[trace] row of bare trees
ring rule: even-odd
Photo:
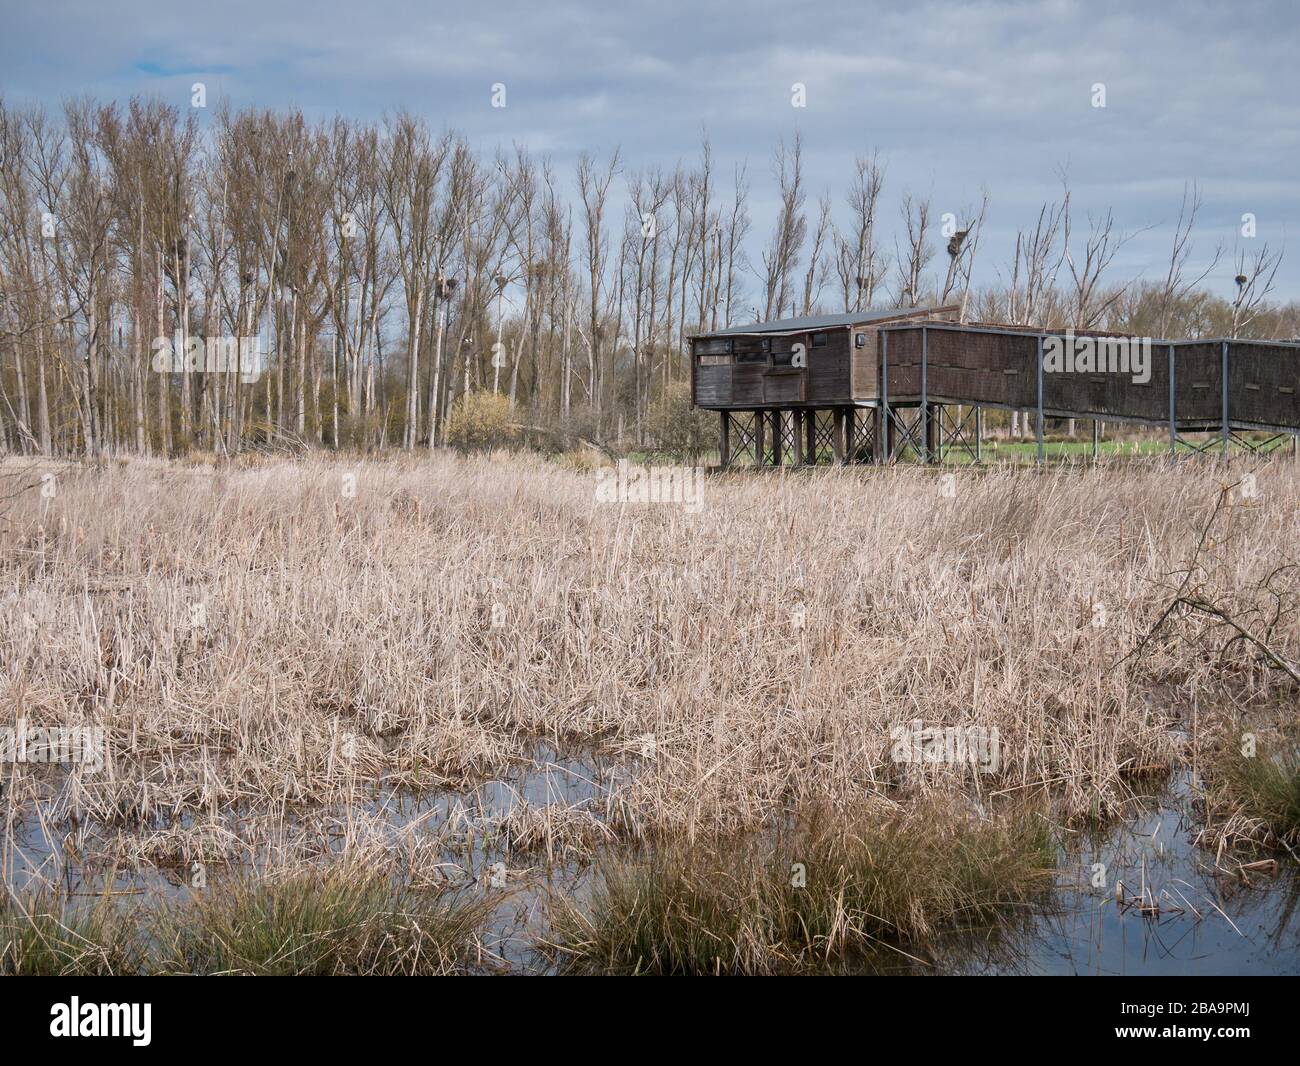
[[[751,262],[750,176],[743,165],[720,175],[707,139],[692,164],[629,172],[618,157],[580,156],[571,177],[518,145],[486,157],[455,132],[433,133],[422,119],[400,112],[378,123],[306,120],[301,114],[220,108],[202,131],[192,115],[155,99],[136,99],[124,106],[73,100],[55,117],[40,108],[0,107],[0,450],[47,454],[178,453],[195,447],[229,454],[248,447],[434,447],[443,444],[460,398],[486,390],[508,396],[522,428],[539,434],[646,442],[651,411],[679,392],[690,374],[685,354],[689,334],[752,319],[934,302],[957,303],[973,318],[1094,328],[1147,322],[1159,335],[1217,327],[1292,335],[1295,314],[1268,304],[1279,256],[1267,249],[1238,261],[1238,296],[1218,303],[1201,288],[1209,270],[1191,269],[1197,192],[1185,196],[1165,281],[1136,286],[1112,284],[1108,271],[1125,240],[1108,212],[1079,231],[1067,191],[1018,237],[1009,274],[996,285],[971,289],[989,202],[937,218],[930,201],[905,192],[892,226],[883,207],[887,168],[876,153],[857,158],[842,198],[823,191],[810,206],[801,139],[780,142],[771,165],[778,198],[770,236]]]

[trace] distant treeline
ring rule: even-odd
[[[885,215],[886,166],[875,153],[859,157],[839,193],[810,198],[798,136],[777,146],[770,173],[779,201],[768,237],[752,231],[747,168],[719,175],[707,140],[693,163],[639,171],[583,154],[570,174],[519,146],[480,154],[457,132],[433,133],[420,118],[399,112],[380,123],[306,120],[302,114],[216,108],[201,132],[194,110],[137,98],[126,105],[71,101],[59,113],[0,105],[0,450],[33,454],[179,453],[195,448],[231,453],[250,446],[429,447],[446,442],[450,416],[465,395],[496,391],[513,401],[519,423],[553,435],[641,445],[654,435],[655,411],[678,406],[689,375],[685,339],[698,329],[793,314],[958,301],[968,318],[1122,330],[1145,335],[1293,337],[1300,333],[1300,307],[1268,301],[1279,256],[1259,240],[1235,256],[1239,283],[1229,298],[1206,293],[1204,263],[1225,253],[1191,255],[1199,194],[1187,189],[1163,276],[1137,285],[1112,282],[1107,271],[1126,239],[1109,216],[1075,220],[1068,186],[1018,235],[1013,262],[980,267],[998,285],[971,285],[990,196],[980,189],[962,215],[937,215],[930,203],[904,192]]]

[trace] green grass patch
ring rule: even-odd
[[[387,873],[374,873],[342,867],[323,872],[305,871],[281,878],[224,884],[165,912],[159,932],[160,970],[201,974],[297,975],[437,975],[464,971],[478,955],[478,931],[491,909],[484,897],[452,892],[415,892],[395,885]]]
[[[1042,894],[1049,886],[1056,855],[1044,823],[1026,818],[984,822],[927,805],[909,815],[804,821],[775,841],[762,837],[662,846],[634,859],[612,859],[603,866],[587,905],[557,899],[553,915],[553,949],[563,969],[576,972],[678,974],[760,974],[810,972],[841,965],[884,944],[902,944],[965,928]]]
[[[9,898],[0,911],[0,974],[82,976],[136,974],[357,975],[435,975],[466,972],[479,961],[480,931],[496,904],[482,895],[451,891],[416,891],[399,884],[389,872],[339,867],[327,870],[304,870],[262,879],[215,883],[203,891],[158,907],[142,906],[126,911],[108,897],[86,909],[47,894]]]
[[[1207,809],[1219,824],[1222,833],[1230,838],[1271,847],[1295,848],[1300,842],[1300,750],[1294,741],[1287,738],[1256,739],[1253,754],[1246,754],[1252,749],[1234,734],[1217,748],[1205,765]]]
[[[7,895],[0,904],[0,974],[8,976],[102,976],[139,972],[139,959],[134,931],[110,899],[104,898],[90,906],[76,907],[49,892],[21,897]]]

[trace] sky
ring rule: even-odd
[[[903,192],[930,199],[935,213],[962,216],[987,188],[991,207],[975,273],[977,285],[1006,279],[1017,229],[1032,226],[1042,202],[1059,197],[1065,170],[1079,217],[1113,208],[1119,229],[1133,235],[1112,268],[1111,279],[1164,277],[1184,186],[1196,181],[1203,196],[1192,267],[1222,241],[1228,254],[1204,284],[1231,299],[1234,249],[1286,248],[1275,297],[1300,300],[1300,5],[1293,2],[946,2],[890,4],[863,2],[642,3],[487,0],[459,4],[341,0],[203,3],[149,0],[42,2],[0,0],[0,93],[11,105],[89,95],[105,101],[149,94],[189,107],[194,82],[206,85],[208,108],[198,110],[200,124],[210,123],[217,101],[372,119],[402,108],[424,116],[434,128],[454,127],[486,151],[518,141],[566,170],[584,149],[603,158],[618,147],[625,173],[693,160],[707,132],[720,177],[746,162],[756,241],[766,239],[777,212],[771,154],[778,138],[802,133],[810,202],[829,188],[841,218],[855,155],[877,150],[887,169],[882,217],[888,232],[896,227]],[[791,106],[794,83],[805,85],[805,107]],[[1245,214],[1254,215],[1256,237],[1240,236]],[[505,85],[505,107],[492,107],[496,84]]]

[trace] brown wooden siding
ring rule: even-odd
[[[922,327],[916,324],[828,328],[826,346],[813,349],[811,333],[782,338],[734,338],[735,349],[761,356],[764,362],[694,365],[695,401],[700,407],[836,407],[880,399],[881,336],[887,336],[888,398],[895,403],[917,402],[921,395]],[[1013,327],[998,331],[969,327],[933,325],[926,329],[926,394],[932,401],[1032,409],[1038,404],[1038,333]],[[1043,403],[1047,413],[1160,422],[1170,418],[1169,344],[1152,341],[1149,381],[1134,382],[1132,373],[1043,372]],[[1300,429],[1300,346],[1266,342],[1229,341],[1229,421],[1239,425]],[[1174,343],[1174,409],[1179,425],[1217,425],[1223,417],[1222,341]],[[768,365],[799,340],[807,346],[808,365],[805,369]],[[853,335],[864,332],[867,346],[856,350]]]
[[[845,327],[827,331],[827,344],[820,348],[812,348],[811,334],[805,336],[808,356],[808,394],[811,402],[823,402],[827,404],[846,404],[852,401],[850,386],[850,350],[851,334]]]
[[[789,353],[794,342],[804,343],[808,361],[798,393],[803,399],[791,400],[795,388],[787,378],[787,368],[768,365],[766,375],[759,364],[736,362],[721,366],[700,365],[696,349],[706,349],[721,338],[704,336],[692,339],[692,366],[695,403],[703,407],[752,407],[790,404],[823,407],[846,406],[858,400],[872,400],[877,394],[878,322],[854,327],[837,326],[785,336],[735,336],[732,340],[735,358],[747,353],[767,355],[765,344],[773,357]],[[956,311],[946,310],[935,313],[900,310],[894,322],[923,316],[928,320],[951,319]],[[811,342],[814,332],[827,334],[827,345],[814,348]],[[864,333],[867,345],[861,349],[853,347],[856,333]]]
[[[864,326],[849,332],[851,371],[851,387],[855,398],[869,398],[877,395],[878,384],[879,350],[878,343],[879,333],[878,329]],[[864,334],[866,345],[861,348],[854,347],[854,338],[858,332]]]
[[[1300,352],[1295,347],[1257,342],[1230,342],[1229,347],[1229,409],[1233,419],[1273,426],[1300,426],[1300,405],[1297,401],[1297,390],[1300,386]]]
[[[1037,336],[928,328],[926,391],[930,399],[1028,409],[1037,407]],[[1129,373],[1043,373],[1043,407],[1048,412],[1160,422],[1170,419],[1169,344],[1152,341],[1149,381],[1139,384]],[[1229,418],[1234,423],[1300,428],[1300,350],[1293,346],[1249,341],[1229,341]],[[1174,344],[1174,415],[1180,425],[1220,423],[1222,416],[1222,343],[1217,341]],[[921,327],[890,330],[887,345],[890,401],[905,402],[920,399]]]
[[[726,365],[699,365],[699,359],[693,359],[695,378],[695,403],[703,407],[725,406],[746,407],[805,405],[814,406],[844,405],[852,402],[849,381],[849,333],[843,326],[825,331],[828,343],[821,347],[812,347],[812,333],[770,338],[774,360],[788,358],[794,343],[804,343],[808,364],[803,368],[763,363],[732,362]],[[756,338],[735,338],[736,355],[760,351]],[[692,345],[698,344],[706,338],[699,338]]]

